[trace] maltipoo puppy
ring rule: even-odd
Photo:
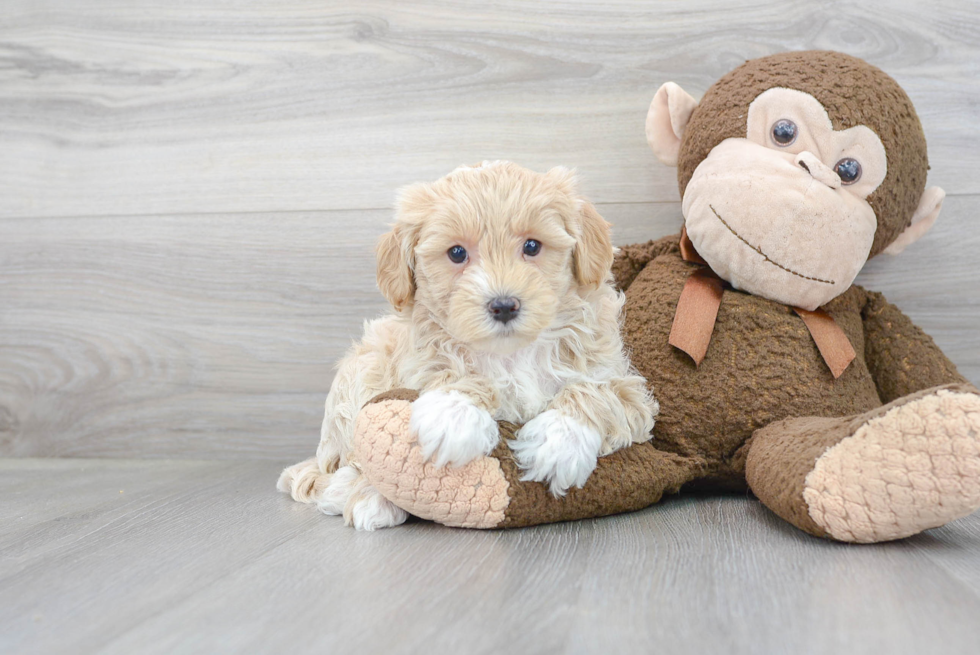
[[[573,173],[560,167],[541,175],[509,162],[485,162],[479,166],[459,168],[433,184],[416,184],[401,191],[393,230],[382,236],[377,247],[377,281],[396,312],[366,323],[364,336],[339,364],[327,401],[317,456],[284,470],[277,487],[301,502],[315,502],[323,513],[343,515],[348,525],[368,530],[401,524],[408,516],[371,487],[349,458],[353,450],[354,422],[361,407],[373,396],[400,386],[420,390],[410,422],[425,457],[438,466],[460,466],[492,452],[498,440],[497,419],[523,425],[511,447],[526,479],[545,482],[556,496],[584,484],[596,465],[597,457],[650,438],[658,408],[643,379],[631,368],[620,337],[620,313],[625,297],[611,286],[613,253],[608,224],[576,191]]]

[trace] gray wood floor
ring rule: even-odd
[[[556,653],[616,652],[671,653],[976,653],[980,637],[980,514],[899,543],[854,547],[815,539],[788,527],[757,502],[745,497],[677,497],[642,512],[603,519],[514,531],[466,532],[419,521],[372,534],[343,528],[341,520],[269,492],[279,468],[275,462],[0,459],[0,652],[9,653],[308,653]]]
[[[980,642],[980,515],[896,544],[854,548],[816,540],[789,529],[749,497],[679,497],[633,515],[511,532],[467,533],[420,522],[373,534],[355,533],[272,490],[279,467],[313,453],[332,364],[367,319],[387,309],[374,284],[371,246],[390,218],[394,189],[480,159],[509,158],[530,167],[573,166],[622,245],[676,232],[681,222],[674,170],[658,165],[643,139],[645,109],[659,84],[673,79],[697,97],[718,77],[746,59],[789,49],[830,48],[861,56],[895,76],[916,103],[930,145],[931,181],[950,194],[936,228],[899,258],[872,260],[858,281],[885,294],[928,331],[974,383],[980,384],[980,37],[980,4],[896,0],[882,3],[588,0],[476,2],[467,0],[226,2],[5,0],[0,7],[0,459],[0,653],[285,652],[491,652],[976,653]]]

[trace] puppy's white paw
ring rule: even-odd
[[[352,466],[340,467],[332,476],[329,483],[319,494],[316,499],[317,508],[326,515],[343,515],[346,524],[360,530],[372,531],[376,529],[395,526],[406,521],[408,514],[385,498]]]
[[[556,496],[563,496],[571,486],[582,487],[596,466],[602,439],[598,432],[555,410],[548,410],[525,424],[516,435],[517,439],[509,443],[516,461],[525,472],[521,479],[548,483],[551,493]]]
[[[339,515],[343,513],[348,499],[354,490],[360,476],[359,472],[351,466],[345,466],[340,468],[331,476],[329,484],[315,498],[318,509],[323,513],[329,515]]]
[[[317,497],[328,484],[332,474],[322,472],[315,459],[311,458],[283,470],[277,482],[277,489],[282,492],[289,493],[294,500],[305,503],[315,502]]]
[[[373,487],[368,485],[360,489],[350,500],[344,511],[345,523],[359,530],[370,531],[382,528],[392,527],[405,523],[409,514],[385,498]]]
[[[479,457],[490,454],[498,442],[499,434],[497,423],[488,412],[474,405],[472,401],[460,392],[454,390],[450,391],[433,390],[424,393],[413,403],[410,424],[411,431],[416,435],[425,460],[431,459],[436,466],[441,467],[450,464],[457,467],[462,466]]]

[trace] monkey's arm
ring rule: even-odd
[[[882,294],[868,291],[868,300],[862,313],[865,338],[865,357],[882,402],[887,403],[924,389],[952,383],[968,383],[929,335],[916,325],[895,306],[885,300]]]
[[[615,287],[624,292],[636,277],[649,262],[664,254],[674,251],[679,251],[679,235],[673,235],[644,243],[625,246],[619,248],[614,260],[612,268],[615,280]]]

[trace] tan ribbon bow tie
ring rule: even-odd
[[[687,279],[678,302],[669,338],[669,344],[685,352],[699,365],[705,357],[714,327],[724,291],[725,282],[711,270],[706,261],[698,254],[684,227],[681,233],[680,248],[682,260],[700,265]],[[811,335],[822,357],[836,379],[841,375],[855,357],[855,352],[845,333],[829,314],[821,309],[811,311],[793,307],[796,314],[800,316]]]

